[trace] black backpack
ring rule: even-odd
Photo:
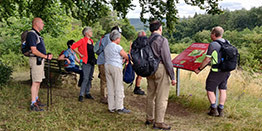
[[[26,42],[26,38],[28,33],[31,32],[35,33],[37,37],[37,44],[41,43],[40,42],[40,36],[36,34],[37,33],[33,30],[27,31],[28,30],[24,31],[21,35],[21,51],[23,55],[29,57],[29,56],[33,56],[32,52],[31,51],[30,47]]]
[[[219,53],[221,53],[221,59],[219,64],[216,64],[212,67],[217,67],[219,69],[224,72],[232,71],[232,70],[236,69],[237,65],[237,63],[239,63],[239,61],[238,61],[240,56],[238,52],[237,48],[232,45],[226,40],[225,41],[225,42],[220,41],[218,40],[214,40],[221,45],[221,48]]]
[[[154,55],[153,51],[151,47],[152,42],[160,35],[156,35],[149,41],[150,40],[146,37],[138,37],[133,43],[131,49],[131,59],[133,63],[133,69],[136,73],[138,75],[143,77],[147,77],[155,73],[158,68],[158,66],[160,62],[160,58]]]

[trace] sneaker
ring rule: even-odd
[[[134,89],[134,94],[141,95],[145,95],[145,92],[143,91],[139,88],[138,89]]]
[[[146,120],[145,125],[150,125],[154,123],[154,120]]]
[[[218,108],[214,108],[210,107],[210,111],[209,111],[208,115],[213,116],[218,116],[219,115],[217,109]]]
[[[95,99],[90,95],[92,94],[86,94],[85,97],[87,99]]]
[[[171,128],[171,127],[164,123],[156,123],[153,125],[153,129],[166,130],[170,130]]]
[[[117,110],[118,114],[130,113],[131,111],[125,108],[121,109],[119,109]]]
[[[79,96],[78,101],[83,102],[83,96]]]
[[[39,107],[35,102],[34,104],[30,106],[30,110],[33,111],[45,111]]]
[[[216,116],[220,117],[224,117],[223,109],[222,109],[218,107],[217,106],[218,115]]]
[[[115,111],[115,109],[110,110],[110,109],[107,110],[111,113],[114,113]]]
[[[44,104],[42,104],[39,98],[38,100],[37,98],[36,103],[39,107],[42,107],[46,105]]]

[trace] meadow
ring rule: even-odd
[[[96,66],[91,92],[94,96],[96,100],[89,100],[85,99],[83,103],[77,102],[79,88],[75,88],[70,85],[66,87],[53,87],[53,103],[49,109],[42,112],[33,112],[29,111],[30,97],[30,83],[28,70],[13,73],[13,79],[9,85],[1,89],[0,94],[1,97],[0,102],[0,130],[152,130],[152,126],[144,126],[145,116],[146,96],[140,96],[132,94],[133,87],[129,88],[125,83],[125,106],[133,112],[129,114],[120,115],[115,113],[108,113],[107,106],[99,102],[99,84],[98,71]],[[198,75],[193,72],[182,70],[180,75],[181,83],[180,87],[181,89],[180,96],[176,96],[176,89],[174,85],[170,89],[169,102],[166,114],[166,123],[172,126],[172,130],[247,130],[262,130],[262,82],[261,74],[252,74],[239,70],[232,71],[228,84],[228,98],[225,107],[225,117],[221,118],[208,116],[207,114],[209,106],[205,90],[205,80],[209,71],[209,66]],[[46,102],[46,89],[43,83],[40,92],[40,96],[43,102]],[[147,82],[143,77],[141,87],[146,91]]]

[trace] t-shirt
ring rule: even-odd
[[[69,65],[67,61],[65,61],[65,66],[66,64],[65,68],[70,68],[75,67],[75,58],[76,60],[75,56],[75,52],[70,49],[66,49],[68,50],[65,50],[63,54],[65,55],[65,58],[68,58],[70,62],[70,63]]]
[[[101,42],[101,46],[103,46],[104,48],[109,44],[107,43],[111,43],[110,37],[109,39],[110,34],[109,33],[105,35]],[[101,55],[100,53],[97,59],[97,64],[100,65],[105,64],[105,57],[104,50],[102,53],[101,51]]]
[[[219,53],[221,48],[221,46],[218,42],[214,41],[210,43],[207,51],[206,57],[208,57],[212,58],[211,61],[211,65],[218,64],[221,62],[221,53]],[[218,72],[221,71],[217,68],[212,67],[211,70],[214,72]],[[222,42],[225,42],[225,39],[221,38],[222,39],[216,39]]]
[[[120,52],[123,48],[119,45],[118,45],[115,43],[112,42],[108,44],[104,50],[105,56],[105,64],[110,64],[110,65],[118,67],[122,69],[123,68],[122,64],[123,62],[123,58],[120,54]]]
[[[35,46],[37,50],[43,54],[47,55],[46,54],[46,50],[45,45],[43,39],[40,35],[39,32],[34,29],[31,29],[35,31],[35,33],[33,32],[29,32],[27,33],[26,42],[29,46],[30,47],[34,46],[34,48]],[[40,42],[41,43],[37,43],[37,39],[38,39],[37,35],[39,36]]]

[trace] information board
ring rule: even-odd
[[[175,67],[188,70],[193,71],[198,68],[204,59],[209,45],[208,43],[194,43],[186,49],[180,54],[172,60],[173,66],[174,67]]]

